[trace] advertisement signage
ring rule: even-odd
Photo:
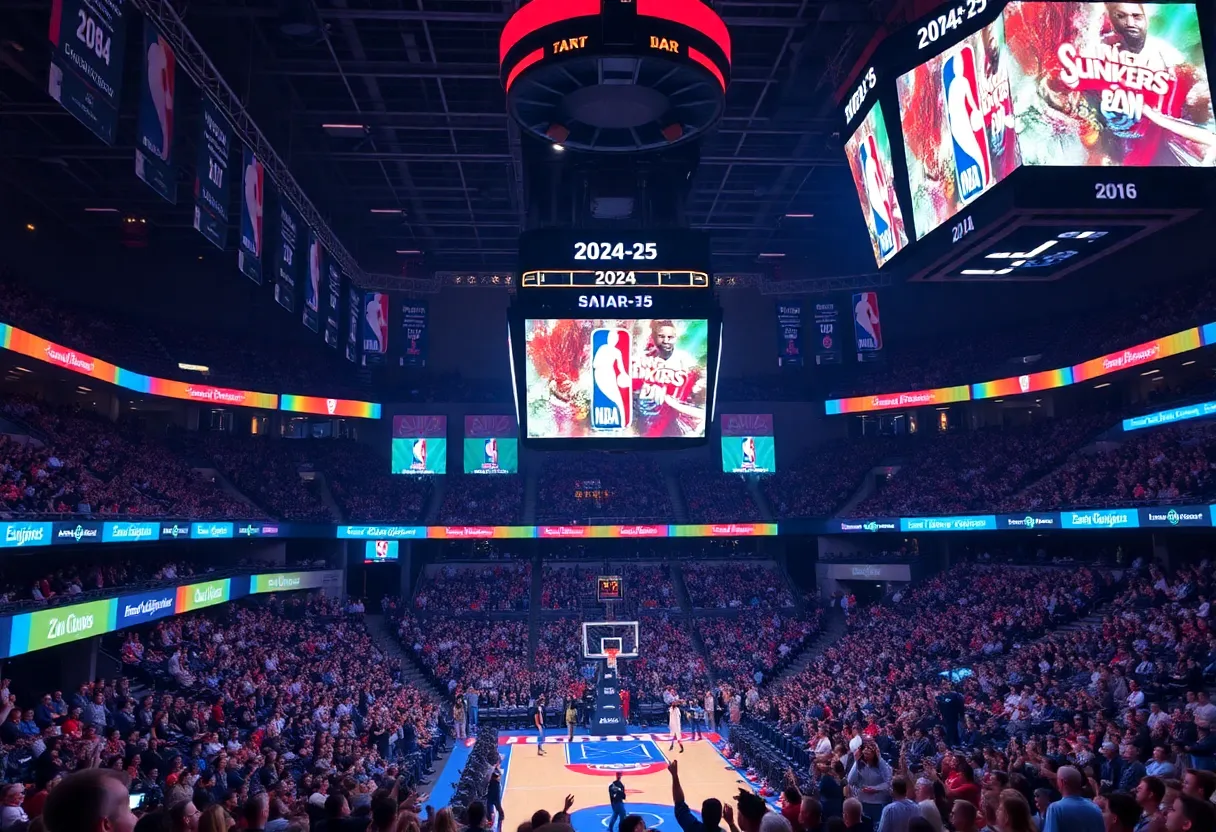
[[[840,533],[864,533],[894,532],[900,530],[899,520],[895,518],[869,519],[858,519],[854,520],[833,518],[826,523],[825,533],[829,534]]]
[[[325,573],[321,572],[288,572],[286,573],[251,575],[250,594],[293,591],[319,588],[323,586]]]
[[[202,117],[200,121],[200,134],[197,144],[194,185],[194,227],[211,243],[222,250],[227,246],[229,191],[227,171],[232,134],[231,128],[207,95],[202,95]]]
[[[514,438],[472,438],[466,437],[463,441],[464,473],[482,475],[513,474],[518,472],[518,440]]]
[[[196,522],[191,525],[191,539],[225,539],[234,537],[234,524],[230,522]]]
[[[427,527],[417,526],[399,526],[366,525],[362,526],[339,526],[337,530],[337,537],[341,539],[425,539],[427,535]]]
[[[81,543],[98,543],[102,538],[103,523],[94,521],[84,521],[78,522],[66,521],[54,522],[53,545],[67,545]]]
[[[173,523],[160,523],[160,538],[163,540],[170,540],[189,539],[190,535],[190,526],[186,523],[171,522]]]
[[[1210,527],[1211,523],[1208,506],[1162,506],[1140,508],[1140,526],[1145,527]]]
[[[998,527],[995,515],[975,515],[971,516],[948,517],[900,518],[900,530],[905,532],[994,530]]]
[[[1079,383],[1111,373],[1151,363],[1160,359],[1197,349],[1201,346],[1200,330],[1196,327],[1083,362],[1074,366],[1072,372],[1074,382]]]
[[[282,536],[283,530],[281,526],[276,524],[256,523],[251,522],[237,525],[235,531],[237,537],[251,538],[256,537],[277,537]]]
[[[136,175],[170,203],[176,203],[177,172],[173,162],[173,145],[175,110],[175,54],[171,45],[160,35],[152,21],[146,18],[144,24],[143,53],[141,63],[143,71],[135,161]]]
[[[13,522],[0,522],[0,548],[12,548],[42,546],[51,545],[52,539],[53,525],[49,522],[38,522],[17,521]]]
[[[1073,381],[1071,367],[1028,374],[972,385],[972,399],[980,400],[1002,396],[1013,396],[1071,385]]]
[[[13,618],[10,639],[10,657],[105,634],[114,630],[118,598],[103,600],[23,614]]]
[[[176,613],[184,613],[228,602],[230,595],[230,578],[177,587],[176,592]]]
[[[52,0],[49,35],[52,51],[48,90],[51,97],[108,145],[114,143],[123,75],[126,30],[124,16],[125,0]]]
[[[1003,529],[1034,530],[1053,530],[1061,527],[1060,518],[1057,513],[1032,513],[1023,515],[1002,515],[998,517],[998,528]]]
[[[280,398],[280,409],[284,411],[339,417],[377,419],[381,418],[381,405],[376,403],[339,399],[282,394]]]
[[[177,591],[176,587],[119,597],[116,614],[116,630],[158,619],[175,615]]]
[[[1062,527],[1066,529],[1099,529],[1122,528],[1139,528],[1139,514],[1137,509],[1093,509],[1081,511],[1066,511],[1061,513]]]
[[[1216,402],[1204,402],[1122,420],[1122,428],[1125,432],[1168,424],[1176,422],[1209,417],[1216,415]]]
[[[102,542],[136,542],[155,541],[159,540],[160,522],[107,522],[103,524]]]
[[[835,415],[893,409],[905,409],[953,403],[970,400],[970,388],[966,385],[954,387],[857,397],[825,401],[825,410],[827,415]]]

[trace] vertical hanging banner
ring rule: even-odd
[[[407,299],[402,302],[402,328],[404,339],[400,361],[400,366],[424,367],[426,363],[428,305],[426,301]]]
[[[150,19],[145,19],[142,62],[143,74],[135,163],[136,175],[170,203],[176,203],[177,189],[177,173],[172,160],[175,106],[175,54],[173,48],[160,34]]]
[[[53,47],[48,86],[49,95],[108,145],[114,143],[122,81],[126,30],[124,16],[126,4],[123,0],[52,0],[49,33],[49,39]]]
[[[858,362],[867,362],[880,360],[883,341],[877,292],[862,292],[854,294],[852,298],[855,340]]]
[[[802,324],[802,306],[801,302],[780,301],[777,305],[778,339],[779,351],[778,362],[780,367],[798,367],[803,365]]]
[[[248,147],[244,149],[242,172],[241,229],[238,259],[240,271],[260,286],[262,282],[261,264],[263,247],[263,219],[265,200],[265,177],[263,165]]]
[[[387,294],[378,292],[367,292],[363,295],[361,324],[363,360],[364,364],[380,364],[384,362],[388,347],[389,312]]]
[[[308,236],[307,272],[304,283],[304,304],[302,318],[304,325],[314,332],[319,332],[319,311],[322,275],[324,270],[324,249],[314,232],[310,230]]]
[[[817,302],[814,309],[815,343],[814,352],[816,365],[839,365],[842,361],[843,347],[837,331],[839,323],[839,308],[837,303],[833,302]]]
[[[329,346],[336,349],[340,339],[340,325],[341,315],[340,310],[342,294],[342,274],[338,265],[331,255],[327,263],[328,285],[324,339]]]
[[[205,93],[202,97],[202,114],[200,136],[198,141],[194,185],[194,227],[209,241],[221,250],[225,248],[228,230],[228,176],[227,171],[232,133],[230,126]]]
[[[293,312],[295,308],[296,286],[296,263],[300,261],[299,252],[301,239],[300,232],[301,219],[284,197],[280,193],[280,222],[279,226],[280,244],[274,293],[276,302],[289,312]]]
[[[361,306],[360,292],[351,279],[348,278],[347,293],[347,333],[345,354],[348,361],[357,363],[360,343],[360,316]]]

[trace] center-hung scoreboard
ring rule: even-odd
[[[721,337],[721,315],[713,291],[708,235],[687,229],[605,231],[564,229],[525,232],[519,242],[519,288],[509,316],[509,337],[521,438],[526,445],[542,448],[660,449],[705,444],[713,410]]]
[[[1001,281],[1054,280],[1209,208],[1216,165],[1216,130],[1208,72],[1213,20],[1210,4],[1020,0],[953,0],[884,40],[847,89],[842,104],[844,146],[876,261],[920,281]]]

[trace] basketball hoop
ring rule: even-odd
[[[607,658],[606,662],[608,668],[616,670],[617,666],[617,656],[620,651],[619,648],[609,647],[605,651]]]

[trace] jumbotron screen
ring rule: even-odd
[[[393,437],[391,443],[392,473],[400,475],[446,475],[447,438],[425,437]]]
[[[489,437],[479,438],[466,437],[463,442],[464,448],[464,473],[469,474],[489,475],[498,474],[513,474],[518,472],[518,440],[514,438]]]
[[[704,438],[706,429],[709,335],[708,320],[634,319],[530,319],[525,321],[525,377],[528,439],[598,438]]]
[[[875,103],[844,146],[860,201],[876,262],[880,267],[909,243],[902,210],[896,191],[889,136],[881,107]]]

